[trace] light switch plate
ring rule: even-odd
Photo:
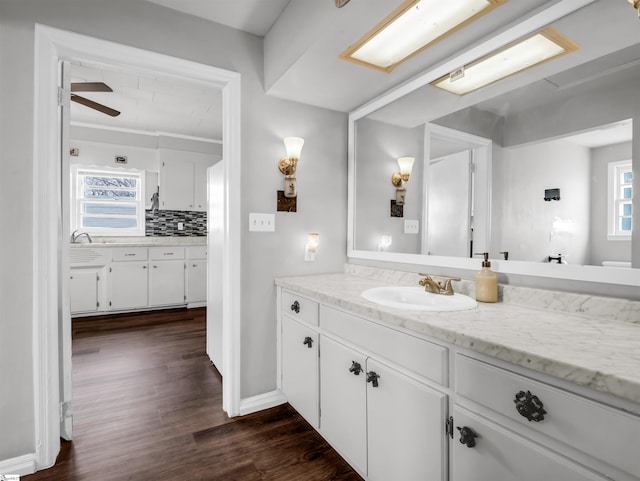
[[[275,214],[254,213],[250,213],[249,220],[249,231],[264,232],[271,232],[275,231]]]
[[[404,233],[407,234],[418,234],[419,232],[419,220],[410,220],[408,219],[404,221]]]

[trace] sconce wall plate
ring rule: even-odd
[[[297,212],[297,197],[286,197],[284,190],[277,190],[277,211],[282,212]]]
[[[403,204],[398,204],[395,199],[391,199],[390,204],[390,216],[393,217],[398,217],[402,218],[403,216]]]

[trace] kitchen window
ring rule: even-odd
[[[78,230],[95,235],[108,236],[145,236],[144,188],[144,171],[124,169],[91,168],[82,166],[74,166],[72,170],[71,227],[72,231]]]
[[[633,193],[632,182],[633,177],[632,168],[632,163],[629,161],[610,162],[608,167],[609,187],[609,203],[608,216],[609,230],[608,240],[630,240],[632,229],[632,197]]]

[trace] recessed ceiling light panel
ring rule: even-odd
[[[464,76],[454,78],[449,74],[430,83],[432,85],[458,95],[466,94],[522,71],[576,50],[580,47],[552,27],[548,27],[535,34],[479,59],[464,67]]]
[[[508,0],[406,0],[398,8],[366,34],[357,42],[340,54],[341,58],[380,70],[390,72],[400,63],[423,50],[437,41],[487,13]]]

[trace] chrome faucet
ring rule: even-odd
[[[78,233],[78,229],[71,234],[71,243],[77,243],[78,239],[83,236],[86,236],[90,244],[91,242],[92,244],[92,239],[88,232],[82,232]]]
[[[460,281],[460,278],[456,277],[441,276],[421,273],[420,276],[426,276],[419,280],[419,285],[425,287],[425,291],[430,292],[435,294],[450,295],[454,294],[452,283],[452,281]]]

